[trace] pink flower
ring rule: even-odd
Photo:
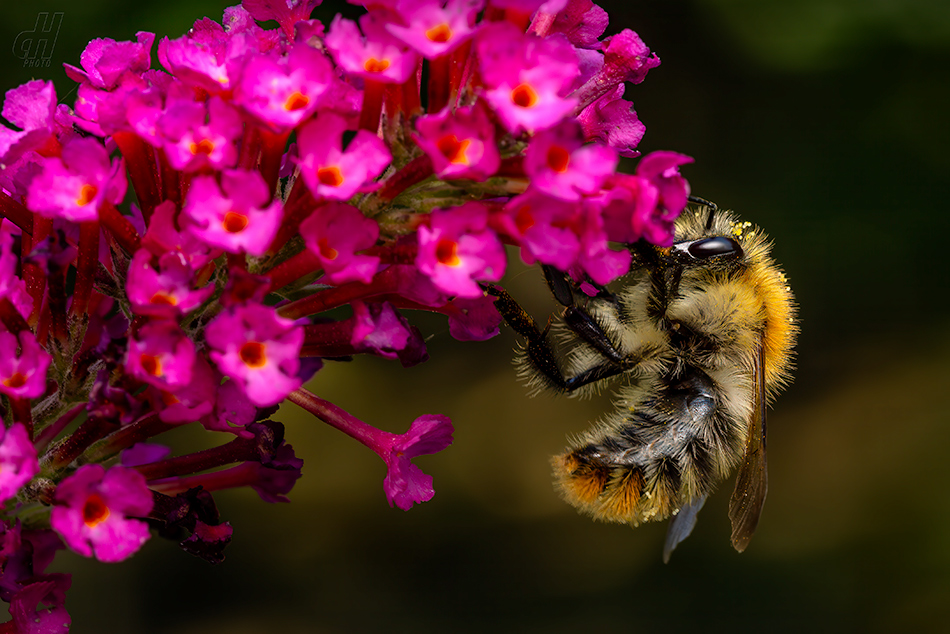
[[[483,107],[477,104],[476,106],[459,108],[453,112],[448,108],[436,114],[419,117],[415,123],[420,134],[413,139],[430,157],[436,175],[443,180],[469,179],[481,182],[496,173],[501,162],[495,138],[495,130]]]
[[[421,225],[418,232],[419,240],[419,250],[416,262],[421,272],[429,276],[437,287],[446,293],[473,298],[483,294],[476,280],[497,281],[503,276],[506,264],[506,256],[502,245],[495,233],[487,227],[488,211],[482,203],[470,202],[455,209],[432,211],[429,228]]]
[[[149,537],[148,524],[135,518],[147,516],[152,511],[153,499],[144,477],[133,469],[115,466],[106,471],[100,464],[86,464],[62,481],[56,489],[50,520],[52,526],[72,550],[87,557],[94,556],[102,562],[115,562],[124,560],[136,552]]]
[[[278,229],[282,218],[282,203],[272,199],[260,171],[228,170],[222,173],[220,189],[214,177],[208,176],[199,176],[194,179],[182,211],[189,221],[187,230],[211,246],[233,253],[245,252],[255,256],[261,256],[266,252]]]
[[[575,201],[585,194],[593,194],[599,190],[609,175],[614,173],[618,160],[615,152],[606,146],[598,145],[584,145],[580,126],[574,120],[565,122],[535,135],[527,149],[524,165],[533,187],[553,197],[569,201]]]
[[[12,165],[19,157],[47,141],[53,132],[53,119],[57,101],[55,88],[52,82],[33,80],[6,92],[2,113],[3,117],[21,129],[17,131],[0,124],[0,162],[6,165]]]
[[[562,38],[541,39],[525,34],[508,22],[495,22],[482,29],[476,39],[481,76],[486,86],[485,97],[507,130],[515,134],[525,130],[532,132],[551,127],[573,112],[577,102],[575,98],[566,96],[579,71],[577,57],[572,47]]]
[[[157,124],[163,136],[163,148],[171,166],[178,170],[193,172],[208,168],[221,169],[233,167],[237,160],[237,142],[242,136],[244,129],[241,117],[233,107],[218,97],[212,97],[207,104],[195,102],[189,93],[174,99],[170,97],[163,113]]]
[[[610,241],[633,242],[641,238],[660,246],[671,246],[674,234],[674,222],[686,205],[689,193],[689,186],[678,170],[679,165],[692,162],[692,158],[678,153],[661,151],[652,153],[641,158],[634,175],[618,174],[613,176],[609,185],[601,194],[599,202],[603,209],[604,226]]]
[[[337,14],[324,41],[339,66],[348,73],[362,78],[385,83],[404,83],[415,72],[419,58],[404,42],[398,39],[387,30],[387,25],[393,21],[390,13],[384,10],[376,10],[361,16],[358,28],[356,23]]]
[[[309,46],[299,44],[293,47],[286,58],[278,60],[268,56],[257,56],[247,59],[234,101],[247,111],[276,129],[283,130],[293,128],[313,115],[320,104],[321,97],[328,89],[334,79],[332,65],[322,53]]]
[[[125,73],[140,74],[148,70],[151,64],[151,49],[156,34],[142,31],[136,34],[137,41],[116,41],[109,38],[98,38],[90,41],[80,56],[81,69],[69,64],[64,65],[68,76],[75,81],[88,84],[95,88],[108,90],[116,87]]]
[[[482,9],[485,0],[401,0],[398,4],[398,11],[409,26],[404,26],[394,23],[387,24],[388,31],[410,46],[426,58],[431,59],[450,53],[467,40],[475,30],[472,25],[476,13]]]
[[[206,339],[211,348],[209,355],[223,373],[238,382],[252,402],[259,407],[268,407],[278,403],[302,383],[297,375],[299,367],[299,354],[303,339],[303,330],[291,321],[278,316],[273,308],[257,304],[250,304],[245,306],[236,306],[217,316],[206,328]]]
[[[0,332],[0,392],[9,396],[28,399],[42,396],[46,390],[46,374],[52,358],[46,350],[39,345],[34,336],[29,330],[23,330],[18,336],[6,331]]]
[[[10,301],[17,311],[24,319],[28,318],[33,308],[33,299],[28,293],[25,281],[17,275],[20,264],[20,258],[18,253],[14,251],[14,237],[6,231],[0,231],[0,298]],[[3,228],[9,228],[10,223],[4,223]]]
[[[635,149],[645,133],[645,125],[639,120],[632,103],[621,98],[625,89],[624,84],[618,84],[613,93],[607,93],[583,110],[577,117],[583,128],[585,140],[598,141],[615,149],[621,156],[628,157],[640,156]]]
[[[75,222],[97,220],[99,209],[105,204],[117,204],[123,199],[127,186],[122,159],[112,162],[101,142],[91,138],[76,138],[63,147],[61,158],[51,157],[44,160],[41,171],[30,183],[27,201],[29,208],[49,218],[62,218]]]
[[[300,234],[309,250],[315,255],[322,264],[327,281],[334,284],[339,284],[351,281],[370,282],[379,265],[379,257],[356,254],[358,251],[369,248],[376,243],[379,233],[378,224],[374,220],[367,218],[356,208],[345,204],[333,202],[318,208],[300,227]]]
[[[189,384],[192,379],[192,368],[196,354],[194,345],[190,338],[181,330],[176,321],[170,320],[156,320],[143,325],[129,342],[125,366],[132,376],[161,389],[173,391]]]
[[[8,428],[4,429],[0,425],[0,503],[5,502],[16,495],[20,488],[38,474],[40,469],[37,452],[23,424],[15,423]]]
[[[309,17],[315,7],[319,5],[322,0],[243,0],[242,5],[250,14],[256,20],[262,21],[273,20],[277,21],[288,36],[292,37],[294,33],[294,27],[296,23]]]
[[[628,250],[616,251],[609,248],[602,213],[591,203],[589,203],[581,217],[580,236],[581,242],[577,262],[581,269],[597,284],[604,285],[628,272],[630,267],[631,255]]]
[[[452,443],[454,429],[449,418],[441,415],[425,415],[414,420],[408,431],[399,435],[381,433],[378,446],[374,448],[387,465],[388,471],[384,481],[384,490],[391,507],[395,505],[404,510],[408,510],[413,504],[430,500],[435,495],[431,477],[423,472],[410,460],[419,455],[438,453]]]
[[[164,316],[168,317],[186,314],[206,301],[215,290],[213,284],[201,289],[193,289],[194,272],[183,254],[177,251],[166,252],[157,259],[158,269],[152,266],[153,256],[147,249],[138,249],[130,263],[126,285],[126,290],[134,312],[141,315]]]
[[[345,150],[342,149],[342,137],[347,128],[344,118],[332,112],[322,112],[315,121],[307,122],[298,133],[298,162],[304,182],[315,197],[341,201],[347,200],[379,175],[393,159],[384,142],[375,135],[365,130],[358,131]]]
[[[505,233],[515,238],[521,247],[522,259],[528,264],[533,264],[536,260],[566,270],[573,264],[578,255],[580,247],[580,240],[575,230],[582,206],[576,203],[554,198],[534,190],[529,189],[526,193],[511,200],[505,207],[505,213],[494,217],[495,222],[503,228]]]
[[[384,480],[384,491],[390,506],[394,505],[404,510],[409,510],[413,504],[430,500],[434,495],[431,476],[424,474],[410,459],[420,455],[437,453],[452,443],[454,429],[449,418],[441,415],[424,415],[414,420],[408,431],[402,434],[395,434],[377,429],[336,406],[301,388],[290,395],[291,400],[324,421],[367,446],[383,459],[387,467],[387,474]]]

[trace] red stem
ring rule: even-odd
[[[287,398],[326,423],[364,444],[382,456],[393,442],[395,435],[378,429],[358,419],[339,407],[318,397],[304,388],[300,388],[291,393]]]
[[[372,80],[367,79],[364,83],[363,99],[360,117],[359,128],[367,130],[375,134],[378,132],[385,90],[385,84]]]
[[[133,132],[116,132],[112,136],[125,160],[126,167],[145,220],[148,224],[155,207],[161,202],[161,195],[159,189],[159,176],[154,149]]]
[[[0,215],[11,221],[24,232],[31,235],[33,231],[33,215],[27,208],[4,192],[0,191]]]
[[[246,438],[240,437],[222,445],[201,451],[135,467],[148,480],[153,480],[200,472],[228,464],[250,460],[259,460],[257,437]]]
[[[439,112],[449,104],[453,87],[451,82],[452,68],[452,53],[440,56],[429,61],[429,73],[427,90],[428,112],[433,113]]]
[[[32,442],[34,434],[34,429],[30,399],[26,398],[11,397],[9,398],[14,421],[24,424],[31,442]]]
[[[408,188],[427,178],[432,175],[434,170],[431,160],[426,153],[412,160],[384,181],[381,187],[377,192],[377,197],[386,202],[391,201]]]
[[[260,170],[272,196],[276,191],[282,158],[286,148],[290,132],[278,133],[262,130],[261,135],[262,154],[260,161]]]
[[[24,280],[26,284],[28,293],[33,297],[33,309],[29,320],[32,325],[36,325],[39,321],[46,288],[46,277],[43,271],[36,264],[27,264],[22,267]],[[33,249],[50,235],[52,231],[52,220],[34,213],[33,218],[33,233],[28,243],[26,234],[22,235],[23,242],[21,253],[24,258],[31,253]]]
[[[84,459],[88,462],[101,462],[117,454],[128,447],[175,428],[177,425],[166,423],[162,421],[157,413],[146,416],[128,425],[123,427],[104,438],[102,443],[98,444],[84,454]]]
[[[283,287],[292,282],[321,269],[323,264],[308,248],[270,270],[266,275],[271,281],[268,292],[272,292]]]
[[[86,411],[87,403],[83,402],[75,405],[68,410],[55,421],[40,430],[35,439],[34,444],[38,452],[42,452],[56,436],[57,436],[83,412]]]
[[[295,319],[318,313],[362,299],[388,293],[395,292],[399,289],[399,279],[396,274],[395,267],[390,267],[376,275],[370,283],[352,282],[320,291],[310,296],[285,304],[277,309],[277,313],[284,318]]]
[[[140,247],[141,240],[137,232],[129,220],[120,214],[119,211],[112,205],[107,203],[100,208],[99,218],[101,223],[129,255],[134,254]]]
[[[87,314],[90,295],[92,291],[96,268],[98,263],[100,228],[98,221],[79,222],[80,235],[77,262],[77,271],[72,304],[70,308],[70,314],[74,316]]]

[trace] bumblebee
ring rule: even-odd
[[[598,391],[617,378],[621,381],[614,411],[572,440],[564,453],[552,459],[557,488],[565,500],[594,519],[635,525],[672,517],[665,542],[664,562],[678,544],[690,534],[708,494],[738,466],[738,473],[729,508],[733,547],[742,553],[755,531],[767,493],[766,408],[790,379],[792,352],[798,330],[794,300],[784,274],[770,256],[771,245],[766,235],[758,228],[702,199],[690,198],[693,203],[676,220],[674,246],[665,249],[642,241],[628,246],[633,262],[617,293],[588,283],[582,287],[551,267],[543,269],[553,296],[564,308],[553,331],[559,335],[556,347],[548,339],[551,322],[543,329],[500,287],[488,289],[507,322],[526,340],[515,361],[521,374],[535,388],[573,394]]]

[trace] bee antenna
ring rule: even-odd
[[[711,229],[715,213],[718,211],[718,207],[714,202],[695,196],[691,195],[687,197],[689,202],[690,202],[702,205],[708,208],[709,212],[705,228],[707,232]]]

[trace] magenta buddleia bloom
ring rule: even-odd
[[[450,53],[467,40],[475,30],[472,25],[475,14],[482,9],[485,0],[401,0],[398,4],[399,14],[409,25],[388,24],[386,29],[429,60]]]
[[[177,209],[173,201],[166,201],[157,206],[154,211],[146,233],[142,240],[142,246],[154,256],[160,257],[169,252],[178,253],[189,263],[193,270],[201,268],[220,255],[222,251],[216,247],[212,247],[200,237],[187,230],[180,230],[177,224]]]
[[[598,141],[616,150],[622,157],[639,157],[639,151],[635,150],[645,132],[645,125],[639,120],[632,103],[623,99],[624,85],[619,83],[614,92],[606,94],[584,109],[577,117],[582,126],[585,138],[589,141]]]
[[[289,37],[294,35],[294,25],[299,22],[307,20],[314,8],[320,4],[322,0],[245,0],[242,4],[244,9],[256,20],[261,21],[276,20]]]
[[[69,586],[68,578],[64,583],[62,577],[28,584],[10,600],[10,612],[15,634],[65,634],[70,630],[71,619],[65,608],[62,595]],[[41,603],[50,607],[40,607]]]
[[[483,295],[477,281],[498,281],[503,276],[506,264],[505,252],[496,234],[487,227],[487,209],[480,203],[471,202],[455,209],[434,211],[430,217],[430,225],[419,227],[419,252],[417,262],[420,271],[428,275],[439,289],[447,293],[464,297],[477,297]]]
[[[0,230],[0,299],[8,300],[24,319],[28,318],[32,310],[33,300],[27,291],[26,284],[16,273],[19,267],[18,254],[14,252],[14,236],[5,231],[10,225],[6,222]]]
[[[192,379],[192,368],[196,354],[193,342],[188,338],[175,321],[169,320],[156,320],[143,325],[130,341],[126,363],[126,368],[131,375],[149,384],[161,389],[174,390],[190,383]]]
[[[1,116],[22,130],[18,131],[0,124],[0,159],[4,165],[11,165],[24,153],[36,148],[50,139],[53,131],[53,120],[57,99],[54,84],[48,81],[34,80],[6,92]]]
[[[575,201],[585,194],[593,194],[599,190],[609,175],[613,174],[618,161],[616,154],[610,148],[600,145],[584,145],[580,126],[573,122],[567,122],[536,134],[525,153],[525,170],[532,179],[532,186],[553,197],[569,201]]]
[[[674,222],[686,205],[689,194],[689,186],[678,170],[679,166],[693,161],[690,157],[673,152],[652,152],[640,159],[635,175],[618,174],[613,177],[609,188],[604,190],[601,200],[605,227],[610,240],[628,242],[643,238],[661,246],[670,246],[673,240]]]
[[[183,254],[177,251],[167,252],[157,258],[157,269],[152,265],[153,255],[147,249],[141,249],[135,253],[129,266],[127,281],[127,294],[136,314],[141,315],[163,316],[184,315],[206,301],[214,291],[213,284],[200,289],[193,289],[195,273]]]
[[[485,97],[509,132],[513,133],[542,130],[556,124],[573,111],[577,103],[576,99],[566,96],[578,73],[577,55],[566,41],[555,39],[541,39],[526,35],[507,21],[484,26],[476,38],[481,74],[486,86]]]
[[[430,500],[435,495],[431,478],[410,461],[416,456],[436,453],[448,447],[453,441],[454,428],[449,418],[441,415],[424,415],[414,420],[408,431],[402,434],[395,434],[375,428],[338,407],[301,388],[290,395],[291,400],[316,416],[370,448],[383,459],[387,467],[387,474],[384,480],[384,491],[391,506],[395,505],[404,510],[408,510],[415,504]]]
[[[621,251],[611,249],[608,244],[606,232],[604,228],[604,217],[594,209],[589,208],[587,213],[582,216],[583,220],[580,236],[581,242],[578,257],[578,265],[596,284],[605,285],[627,273],[630,267],[631,255],[629,251],[625,249]]]
[[[124,560],[136,552],[149,537],[148,524],[136,518],[146,517],[152,511],[153,499],[144,477],[133,469],[117,466],[107,470],[97,463],[83,466],[60,483],[56,490],[50,521],[52,526],[72,550],[87,557],[94,556],[102,562],[115,562]]]
[[[40,346],[31,331],[21,331],[17,337],[9,332],[0,332],[0,392],[12,397],[29,399],[42,396],[46,390],[46,374],[52,358],[47,351]]]
[[[118,204],[124,197],[127,185],[122,160],[113,162],[100,142],[91,138],[76,138],[63,147],[62,158],[55,157],[47,158],[42,164],[42,170],[30,183],[27,203],[30,208],[50,218],[61,218],[75,222],[97,220],[100,208],[105,204]]]
[[[576,203],[551,197],[533,190],[511,200],[505,207],[505,213],[495,217],[495,222],[502,226],[508,234],[517,239],[521,246],[521,257],[526,264],[532,264],[536,261],[556,266],[565,271],[576,261],[580,246],[580,240],[572,227],[576,226],[581,215],[582,206]]]
[[[300,227],[300,234],[309,250],[317,257],[323,267],[327,281],[337,284],[358,280],[368,284],[376,272],[379,264],[379,257],[357,254],[357,251],[369,248],[375,244],[379,234],[378,224],[373,220],[365,217],[354,207],[345,204],[332,202],[318,208]]]
[[[502,318],[494,304],[492,298],[487,296],[472,298],[456,298],[439,310],[448,316],[449,327],[451,336],[460,341],[483,341],[492,338],[498,334]]]
[[[253,57],[248,60],[244,68],[235,98],[236,103],[253,115],[278,130],[288,130],[313,116],[320,104],[320,99],[334,80],[332,65],[322,53],[306,45],[296,45],[285,58],[279,61],[269,57]]]
[[[153,386],[149,388],[151,398],[159,412],[160,419],[165,423],[174,424],[186,423],[198,420],[206,427],[213,426],[213,421],[210,415],[214,411],[216,392],[221,384],[222,376],[213,369],[209,361],[202,354],[196,354],[191,369],[191,381],[171,390]]]
[[[448,417],[439,415],[425,415],[414,420],[408,431],[400,435],[387,434],[380,440],[377,452],[387,465],[388,471],[384,483],[384,490],[391,507],[395,505],[404,510],[408,510],[414,504],[430,500],[434,495],[431,476],[424,473],[410,460],[416,456],[437,453],[451,444],[454,429]]]
[[[80,56],[81,69],[69,64],[64,64],[68,76],[78,82],[87,83],[97,89],[107,89],[115,88],[125,73],[140,74],[151,67],[150,51],[155,39],[155,34],[143,31],[136,34],[137,41],[118,41],[108,38],[98,38],[90,41]]]
[[[258,407],[267,407],[278,403],[301,384],[297,376],[300,349],[303,341],[303,331],[291,321],[278,316],[272,308],[255,304],[237,306],[219,315],[206,327],[206,337],[211,349],[210,356],[222,372],[236,381],[242,386],[249,399]]]
[[[345,150],[342,149],[342,137],[347,128],[344,118],[326,111],[302,127],[298,137],[298,163],[304,181],[314,197],[340,201],[347,200],[384,170],[392,158],[384,142],[375,135],[365,130],[358,131]]]
[[[183,211],[191,222],[186,229],[211,246],[233,253],[245,252],[259,257],[266,252],[278,229],[282,216],[282,204],[276,200],[272,201],[263,177],[256,171],[231,170],[221,173],[221,189],[213,177],[197,176],[192,183]]]
[[[15,496],[19,489],[39,473],[40,468],[36,450],[23,424],[15,423],[7,429],[0,428],[0,481],[0,504]]]
[[[400,314],[388,302],[367,304],[362,302],[354,302],[354,325],[351,335],[351,343],[358,350],[367,351],[382,357],[392,359],[401,358],[407,349],[411,349],[413,359],[422,356],[426,358],[425,345],[420,336]]]
[[[360,17],[359,26],[354,22],[337,15],[331,24],[324,42],[339,66],[348,73],[358,77],[386,83],[403,83],[417,70],[418,54],[410,49],[402,40],[398,39],[387,30],[390,14],[382,10],[375,10]]]
[[[179,171],[194,172],[207,168],[222,169],[234,167],[237,160],[237,142],[243,134],[242,120],[235,109],[219,98],[213,96],[206,105],[195,102],[187,93],[174,100],[169,98],[165,112],[158,122],[158,127],[164,139],[163,148],[170,164]]]
[[[430,156],[436,176],[447,180],[464,178],[482,182],[499,170],[500,158],[495,140],[495,129],[482,106],[455,109],[446,109],[436,114],[419,117],[415,123],[420,134],[414,140]]]
[[[158,43],[157,54],[162,66],[176,77],[191,85],[197,85],[213,93],[232,88],[231,83],[231,72],[234,71],[232,59],[247,51],[240,51],[231,45],[231,38],[221,25],[206,18],[197,22],[187,35],[174,40],[165,37]]]

